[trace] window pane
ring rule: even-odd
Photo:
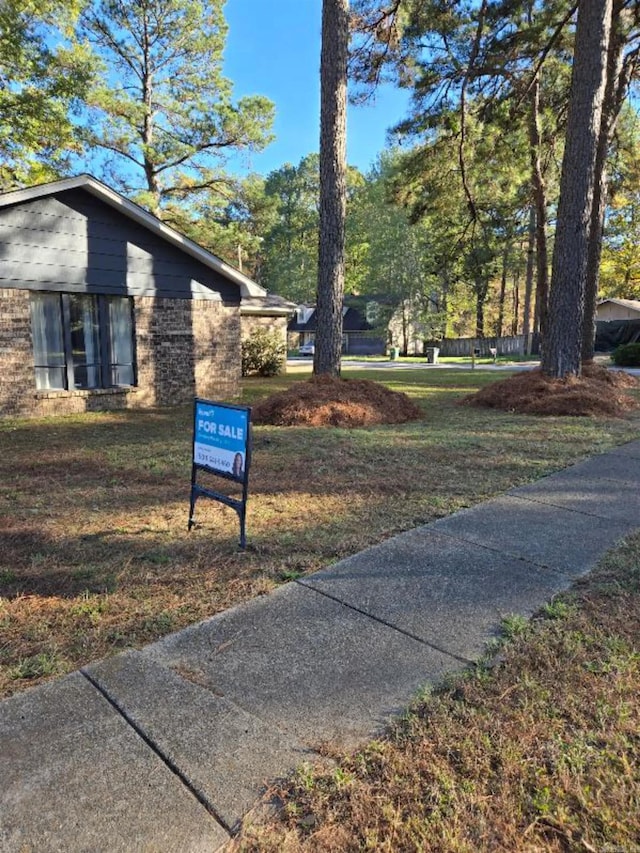
[[[109,326],[110,338],[110,363],[112,384],[118,386],[134,384],[133,328],[132,324],[131,301],[128,297],[115,297],[108,299]]]
[[[69,295],[69,306],[70,331],[75,388],[89,388],[100,387],[100,370],[99,328],[97,312],[97,300],[91,296]]]
[[[36,389],[49,390],[61,390],[65,388],[66,368],[62,367],[57,368],[35,367]]]
[[[60,296],[56,294],[43,293],[31,295],[31,315],[36,385],[37,389],[63,389],[65,385],[65,361]]]
[[[114,386],[129,386],[134,385],[134,376],[133,365],[111,365],[111,381]]]

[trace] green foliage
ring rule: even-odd
[[[406,152],[395,179],[396,198],[409,208],[412,222],[424,221],[428,227],[434,270],[440,272],[440,287],[449,317],[449,334],[458,335],[517,332],[522,314],[527,217],[532,201],[533,163],[539,161],[550,205],[555,201],[559,138],[562,133],[570,74],[567,47],[571,42],[571,26],[559,26],[567,12],[564,2],[509,4],[490,1],[480,4],[437,4],[406,0],[383,7],[372,0],[354,0],[354,76],[365,91],[386,76],[412,92],[409,113],[392,131]],[[534,76],[541,86],[536,118],[540,141],[532,142],[531,87]]]
[[[265,179],[257,174],[252,174],[243,180],[225,182],[224,191],[214,188],[193,194],[186,203],[166,204],[162,212],[163,220],[198,243],[260,283],[264,280],[264,235],[269,233],[276,219],[274,200],[265,194]]]
[[[8,670],[8,677],[13,680],[22,679],[34,679],[53,674],[59,669],[59,662],[55,654],[44,652],[24,658]]]
[[[640,123],[634,110],[630,107],[621,114],[616,135],[616,147],[611,168],[611,196],[604,233],[600,277],[600,292],[602,296],[630,299],[640,299]]]
[[[352,195],[348,208],[347,227],[347,283],[361,295],[370,299],[365,308],[367,319],[382,336],[390,329],[394,341],[406,353],[411,340],[431,338],[437,330],[443,333],[444,297],[443,277],[447,271],[437,269],[433,258],[437,251],[437,242],[431,219],[427,217],[416,223],[410,221],[409,212],[395,199],[395,186],[400,160],[396,153],[386,152]]]
[[[520,614],[508,614],[501,620],[501,630],[503,637],[510,640],[524,635],[529,628],[530,624],[529,620]]]
[[[318,267],[319,216],[319,158],[317,154],[311,154],[302,158],[296,166],[285,164],[268,175],[264,184],[264,197],[260,205],[255,197],[254,204],[257,210],[262,211],[265,228],[263,234],[262,261],[259,272],[260,283],[270,290],[299,303],[315,301]],[[358,189],[364,182],[364,176],[355,168],[347,168],[347,218],[351,215],[352,201]],[[354,265],[347,263],[346,292],[354,292]]]
[[[286,348],[281,335],[278,331],[261,328],[256,328],[249,337],[242,342],[242,376],[255,374],[266,377],[274,376],[282,371],[286,356]]]
[[[275,211],[275,221],[265,237],[264,246],[264,269],[261,281],[269,290],[298,302],[314,300],[317,282],[319,207],[319,155],[313,154],[302,158],[297,166],[286,164],[268,175],[265,185],[265,196],[272,201]]]
[[[616,366],[636,367],[640,367],[640,343],[630,343],[619,346],[612,354],[612,360]]]
[[[541,611],[544,617],[548,619],[559,620],[566,619],[575,614],[575,606],[568,602],[560,598],[557,598],[552,601],[542,606]]]
[[[78,10],[76,0],[6,0],[0,4],[0,189],[11,189],[17,185],[40,182],[56,177],[67,169],[69,155],[80,150],[70,115],[83,95],[92,71],[90,50],[74,41],[72,27]]]
[[[171,201],[176,205],[212,187],[219,189],[226,179],[221,170],[229,154],[241,150],[260,150],[269,142],[274,106],[264,97],[252,96],[233,103],[231,82],[222,75],[223,52],[227,29],[221,0],[147,0],[143,3],[123,3],[118,0],[98,0],[84,9],[81,33],[94,45],[103,67],[102,80],[92,88],[89,99],[90,113],[86,139],[94,147],[109,152],[111,177],[116,179],[123,190],[137,194],[136,200],[158,212]]]

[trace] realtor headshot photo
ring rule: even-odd
[[[232,470],[232,474],[236,477],[242,477],[244,472],[244,464],[243,455],[239,452],[235,454]]]

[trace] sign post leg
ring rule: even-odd
[[[240,531],[240,541],[239,546],[241,550],[246,550],[246,508],[244,504],[240,511],[239,509]]]

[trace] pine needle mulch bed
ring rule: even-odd
[[[570,377],[562,380],[549,378],[538,369],[524,372],[494,383],[467,398],[463,402],[469,405],[490,407],[510,412],[537,415],[611,417],[623,417],[638,406],[638,401],[625,392],[640,387],[640,382],[634,376],[621,372],[610,371],[600,365],[585,365],[580,378]]]
[[[355,379],[373,379],[409,396],[425,414],[423,420],[361,429],[255,426],[247,528],[249,549],[238,552],[238,520],[232,510],[204,499],[198,503],[195,529],[187,533],[192,421],[192,409],[94,414],[54,419],[0,422],[0,696],[9,694],[128,647],[134,648],[361,550],[398,533],[486,499],[639,435],[640,420],[555,418],[536,418],[456,405],[461,398],[495,379],[489,372],[382,370],[348,374]],[[299,375],[246,381],[244,402],[251,404],[301,382]]]
[[[637,851],[640,837],[640,593],[640,533],[607,556],[592,576],[546,607],[532,623],[514,617],[505,623],[509,638],[492,665],[481,666],[414,705],[386,736],[351,754],[337,754],[331,769],[301,768],[293,779],[270,793],[282,808],[267,822],[249,821],[232,848],[236,853],[357,853],[368,850],[378,853],[461,853],[465,851]]]
[[[423,418],[425,413],[407,394],[391,390],[381,383],[368,380],[340,379],[324,376],[298,383],[261,401],[253,408],[252,417],[254,423],[284,426],[327,426],[351,428],[387,424],[399,424]]]

